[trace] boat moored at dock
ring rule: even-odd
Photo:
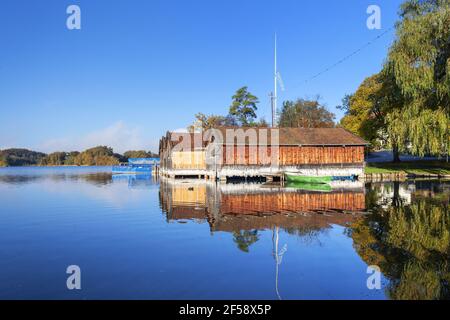
[[[285,173],[286,180],[288,183],[303,184],[328,184],[334,181],[354,181],[358,179],[358,176],[354,175],[346,176],[310,176],[293,173]]]
[[[159,163],[159,158],[130,158],[126,164],[117,165],[112,167],[112,174],[145,174],[150,175],[153,167]]]

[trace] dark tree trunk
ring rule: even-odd
[[[392,205],[395,207],[400,207],[402,204],[402,200],[399,193],[400,186],[400,182],[398,181],[394,181],[394,186],[393,190],[394,192],[392,200]]]
[[[397,163],[401,161],[400,158],[399,149],[397,145],[394,145],[393,148],[393,162],[396,163]]]

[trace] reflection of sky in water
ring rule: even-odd
[[[385,298],[385,290],[369,291],[366,286],[368,261],[362,259],[346,219],[339,218],[344,214],[322,211],[319,218],[311,211],[301,218],[290,212],[279,213],[273,218],[268,211],[266,217],[224,214],[215,211],[225,208],[217,205],[227,192],[238,198],[252,192],[247,190],[241,196],[237,190],[211,190],[205,195],[196,195],[198,203],[190,203],[192,189],[181,193],[170,193],[170,201],[166,199],[169,194],[151,177],[112,176],[107,168],[86,168],[40,169],[9,168],[0,170],[0,196],[2,207],[0,215],[0,298],[228,298],[276,299],[276,256],[273,251],[284,252],[278,268],[278,290],[282,299],[324,298],[333,299]],[[372,184],[362,191],[366,198],[367,212],[389,204],[388,199],[397,194],[400,189],[395,186]],[[409,192],[408,202],[413,202],[431,190],[435,196],[448,193],[448,184],[401,184],[402,195]],[[65,268],[71,264],[80,265],[82,272],[82,291],[67,291]],[[367,216],[359,213],[354,217],[361,219]],[[277,250],[274,244],[275,235],[278,239]],[[383,287],[390,283],[383,277]],[[375,200],[370,199],[375,191],[377,195]],[[229,210],[240,210],[228,205]],[[326,199],[320,195],[314,199]],[[263,191],[253,191],[258,195]]]

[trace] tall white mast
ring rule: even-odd
[[[272,127],[276,127],[276,120],[277,100],[277,36],[275,32],[274,54],[274,93],[272,99]]]

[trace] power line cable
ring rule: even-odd
[[[329,71],[333,69],[339,65],[343,63],[352,57],[356,55],[375,42],[387,34],[395,28],[395,25],[394,25],[365,44],[356,50],[339,60],[335,63],[324,69],[318,73],[305,80],[302,84],[303,84],[307,83],[315,79]],[[294,90],[302,85],[299,85],[293,88]]]

